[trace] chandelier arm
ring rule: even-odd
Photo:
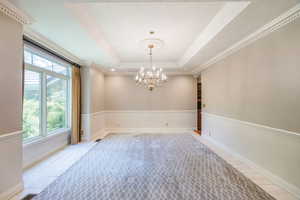
[[[148,46],[149,50],[150,68],[148,69],[144,69],[143,66],[137,74],[136,79],[137,85],[143,85],[151,91],[156,87],[160,87],[162,84],[163,83],[167,81],[167,77],[161,68],[155,69],[157,68],[153,66],[153,53],[152,53],[154,46],[154,44],[149,44]]]

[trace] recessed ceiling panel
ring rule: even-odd
[[[186,50],[222,7],[225,3],[216,2],[212,3],[76,3],[69,7],[77,9],[77,17],[84,19],[85,13],[89,13],[89,19],[85,18],[89,23],[93,22],[95,30],[90,32],[95,32],[96,28],[100,32],[102,37],[110,44],[117,54],[121,62],[139,62],[148,60],[147,53],[139,44],[140,41],[150,36],[149,31],[155,31],[154,37],[159,38],[164,41],[164,47],[160,49],[154,49],[154,59],[161,61],[177,61],[183,55]]]

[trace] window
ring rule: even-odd
[[[67,128],[67,92],[68,94],[67,87],[67,81],[62,79],[57,78],[53,76],[47,76],[47,99],[46,97],[47,103],[47,131],[48,133],[62,128]]]
[[[24,99],[23,120],[23,130],[25,130],[23,137],[26,139],[27,138],[34,138],[40,136],[40,129],[41,107],[41,74],[37,72],[26,70],[25,69],[24,80]]]
[[[33,47],[25,45],[24,54],[25,69],[24,74],[24,93],[23,116],[23,129],[24,131],[23,138],[25,142],[32,141],[55,133],[64,131],[70,127],[70,110],[71,106],[70,93],[70,65],[59,60]]]

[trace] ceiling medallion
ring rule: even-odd
[[[135,76],[136,84],[138,85],[142,85],[149,90],[152,91],[155,90],[153,89],[160,86],[167,81],[167,77],[162,68],[159,68],[153,65],[152,52],[153,48],[161,48],[163,45],[163,41],[159,39],[155,38],[149,38],[142,41],[141,40],[141,45],[146,46],[149,51],[150,62],[150,66],[146,68],[142,67],[140,69],[137,73],[136,78]],[[155,31],[150,31],[150,34],[153,35]]]

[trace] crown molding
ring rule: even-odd
[[[243,11],[247,8],[250,3],[249,1],[241,1],[237,2],[226,2],[225,4],[212,19],[202,32],[201,32],[193,42],[187,49],[185,53],[183,55],[179,60],[178,62],[179,66],[183,66],[187,65],[189,61],[203,49],[210,41],[214,39],[217,34],[219,33],[231,22]]]
[[[150,63],[149,61],[145,61],[143,62],[119,62],[121,63],[117,66],[120,68],[129,69],[138,69],[143,66],[143,67],[147,67],[151,64]],[[172,68],[178,69],[181,68],[176,62],[172,61],[153,61],[153,65],[159,67],[161,67],[165,69]]]
[[[106,67],[102,65],[98,65],[94,63],[94,64],[97,68],[101,69],[102,72],[107,75],[136,75],[136,74],[142,66],[146,67],[146,69],[149,65],[149,62],[121,62],[120,64],[114,67]],[[169,75],[192,75],[192,72],[189,71],[184,68],[178,66],[177,62],[167,61],[165,62],[154,62],[155,66],[163,68],[164,71]],[[114,70],[116,71],[111,71],[112,68],[116,69]]]
[[[83,66],[89,62],[87,62],[82,60],[77,57],[68,51],[61,47],[55,43],[51,41],[42,35],[34,31],[30,28],[26,26],[24,29],[24,35],[39,43],[52,50],[63,56],[76,63]]]
[[[136,73],[138,72],[121,72],[117,71],[113,72],[109,71],[103,71],[104,75],[111,76],[136,76]],[[188,72],[167,72],[165,71],[168,77],[173,76],[195,76],[192,73]]]
[[[10,17],[16,21],[24,25],[29,24],[31,24],[33,20],[21,10],[14,6],[13,4],[6,0],[0,0],[0,12],[2,12],[6,15]]]
[[[210,66],[220,61],[233,54],[239,50],[256,41],[272,33],[277,30],[294,21],[298,18],[300,17],[300,3],[295,6],[281,15],[259,29],[233,45],[222,52],[218,54],[207,62],[201,65],[191,72],[195,73],[199,73]]]

